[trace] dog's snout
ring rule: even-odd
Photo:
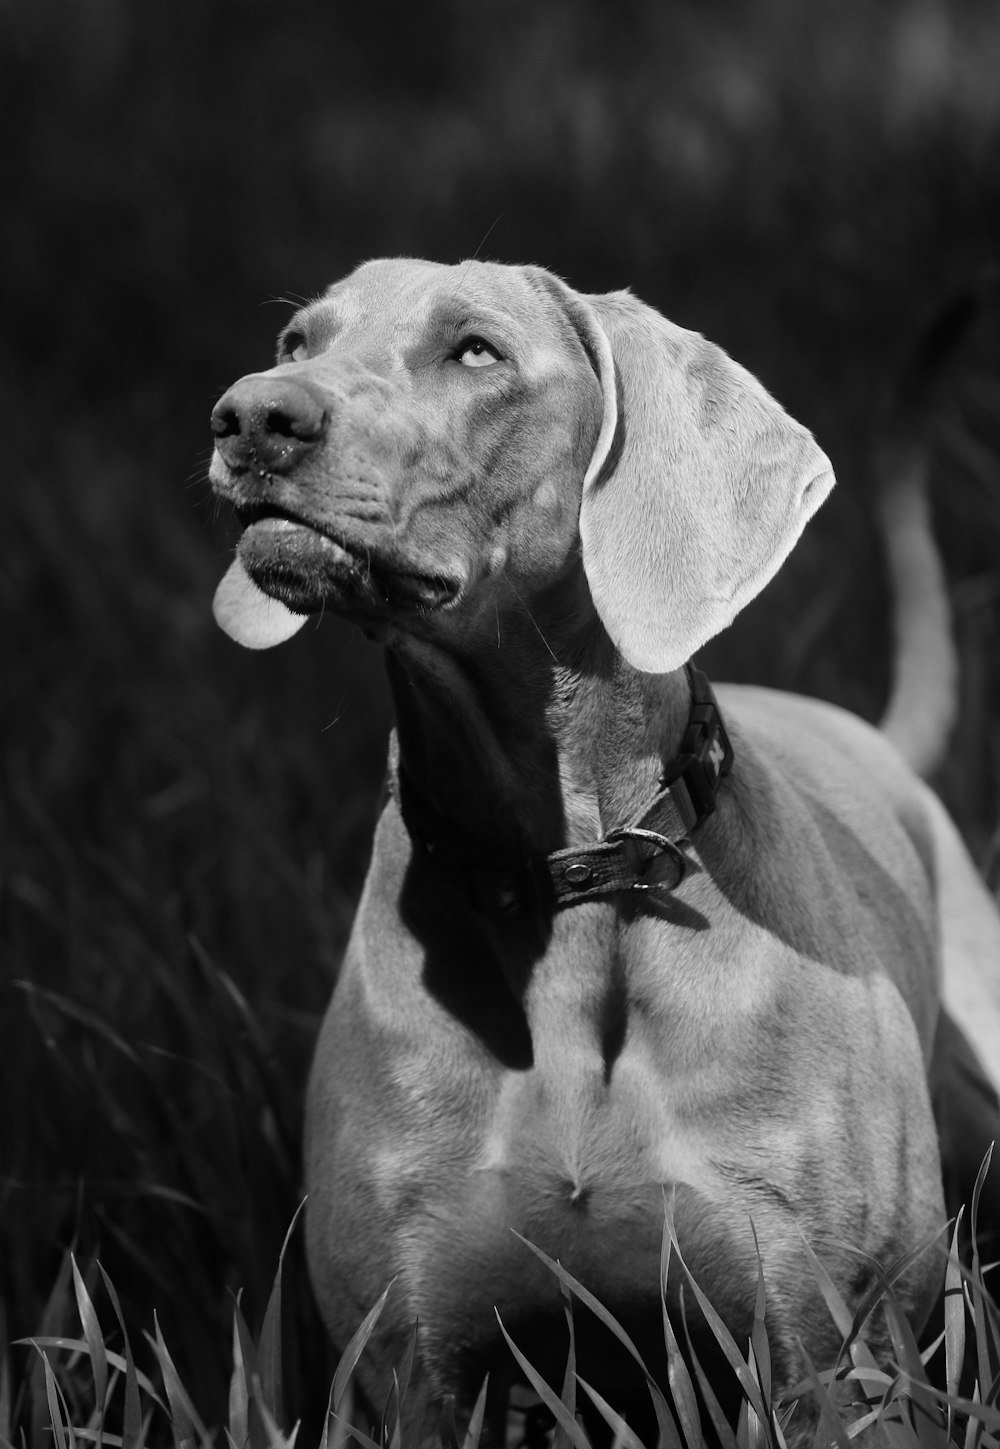
[[[242,379],[226,392],[213,409],[211,421],[217,449],[227,464],[238,472],[253,467],[271,472],[286,472],[325,436],[327,413],[322,396],[300,378],[253,375]]]

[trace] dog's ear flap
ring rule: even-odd
[[[584,485],[580,521],[584,567],[597,611],[614,643],[634,667],[659,674],[678,667],[733,619],[774,575],[834,483],[830,463],[807,430],[792,420],[753,376],[702,337],[674,325],[624,291],[601,296],[573,295],[569,313],[599,375],[604,401],[603,423]]]

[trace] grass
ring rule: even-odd
[[[835,1363],[819,1370],[802,1350],[806,1376],[783,1400],[774,1394],[766,1319],[767,1285],[760,1265],[750,1342],[737,1344],[684,1264],[666,1201],[660,1280],[667,1365],[666,1383],[657,1382],[615,1316],[563,1267],[527,1243],[561,1284],[569,1333],[567,1362],[561,1390],[545,1382],[500,1323],[501,1331],[526,1381],[550,1416],[554,1449],[592,1449],[580,1411],[586,1404],[619,1449],[643,1449],[626,1420],[577,1371],[574,1322],[579,1311],[594,1314],[634,1359],[644,1375],[655,1416],[659,1449],[786,1449],[787,1441],[845,1449],[858,1435],[877,1428],[892,1449],[958,1446],[988,1449],[1000,1441],[1000,1312],[984,1281],[984,1266],[974,1248],[969,1267],[957,1257],[958,1222],[944,1269],[943,1329],[922,1351],[893,1293],[893,1283],[920,1252],[944,1252],[938,1240],[908,1255],[883,1275],[852,1313],[817,1258],[807,1249],[809,1267],[842,1341]],[[226,1416],[217,1424],[202,1414],[181,1376],[157,1318],[142,1334],[151,1368],[140,1369],[115,1285],[99,1262],[83,1270],[68,1253],[52,1290],[42,1331],[14,1346],[31,1353],[20,1389],[13,1395],[9,1361],[0,1369],[0,1449],[55,1445],[55,1449],[77,1449],[82,1443],[129,1449],[169,1443],[176,1449],[291,1449],[300,1442],[301,1421],[291,1417],[284,1375],[292,1348],[283,1336],[286,1259],[296,1224],[292,1221],[258,1332],[252,1334],[238,1296],[231,1306],[231,1365]],[[321,1424],[306,1442],[337,1449],[352,1441],[366,1449],[407,1449],[426,1440],[421,1423],[410,1424],[406,1411],[416,1343],[416,1326],[377,1421],[356,1420],[351,1377],[394,1286],[390,1283],[359,1326],[336,1367]],[[734,1427],[719,1408],[720,1383],[707,1379],[688,1336],[683,1294],[679,1326],[668,1317],[664,1290],[672,1256],[679,1258],[691,1297],[711,1329],[739,1386],[740,1410]],[[446,1412],[439,1429],[443,1449],[476,1449],[482,1433],[487,1387],[485,1381],[467,1423],[458,1427]],[[891,1356],[875,1356],[867,1329],[881,1319],[888,1328]],[[970,1209],[974,1240],[979,1191],[988,1163],[984,1163]],[[964,1394],[961,1385],[971,1373],[973,1387]],[[66,1324],[65,1332],[50,1331],[54,1321]]]

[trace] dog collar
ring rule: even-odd
[[[687,862],[682,848],[694,830],[714,811],[719,783],[733,765],[733,751],[708,677],[690,664],[686,666],[692,701],[679,755],[664,764],[654,798],[639,815],[592,845],[568,848],[521,862],[483,852],[480,846],[456,836],[456,831],[418,791],[397,758],[394,739],[390,759],[390,791],[397,800],[409,835],[424,856],[463,891],[477,910],[486,915],[509,918],[526,917],[623,891],[668,892],[675,890],[684,878]]]

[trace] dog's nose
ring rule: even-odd
[[[226,392],[213,409],[211,422],[217,449],[227,464],[237,472],[255,468],[271,472],[287,472],[326,435],[327,414],[322,395],[301,378],[251,375],[241,379]]]

